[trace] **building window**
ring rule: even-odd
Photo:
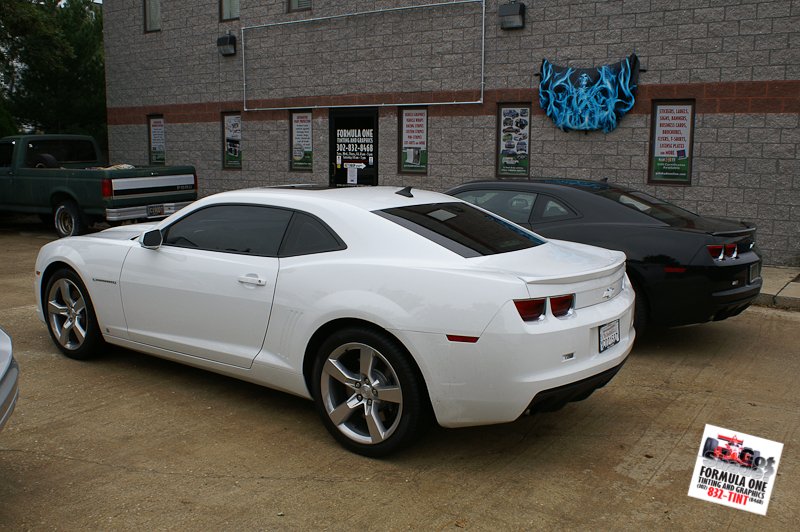
[[[242,134],[241,127],[242,123],[241,114],[237,112],[231,113],[223,113],[222,118],[223,146],[223,169],[242,169],[242,146],[241,148]]]
[[[149,133],[149,165],[164,165],[166,161],[165,134],[165,121],[163,115],[148,115]]]
[[[161,29],[160,0],[144,0],[145,31],[146,32],[151,32],[160,31]]]
[[[528,177],[530,173],[529,144],[530,120],[530,104],[500,104],[498,108],[497,164],[496,168],[498,176],[521,177]]]
[[[220,21],[234,20],[239,18],[240,14],[240,0],[220,0]]]
[[[290,171],[313,171],[312,117],[312,111],[292,111],[291,116],[290,160]]]
[[[301,11],[310,10],[312,9],[312,0],[289,0],[289,12]]]
[[[427,135],[427,122],[428,114],[426,108],[403,108],[400,113],[399,127],[400,131],[398,136],[400,141],[398,168],[399,173],[412,173],[427,174],[428,158]]]

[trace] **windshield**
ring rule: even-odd
[[[541,245],[543,241],[521,228],[465,203],[457,202],[449,202],[401,207],[382,210],[374,212],[464,257],[476,257],[521,250]]]

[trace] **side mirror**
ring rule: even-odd
[[[142,234],[140,238],[140,242],[141,246],[147,249],[157,249],[161,246],[163,239],[162,234],[160,230],[155,229],[146,232]]]

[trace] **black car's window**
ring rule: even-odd
[[[629,208],[645,214],[657,220],[674,227],[691,228],[697,226],[701,216],[643,192],[617,189],[610,189],[597,192],[595,194],[617,202]]]
[[[293,216],[279,253],[280,257],[285,257],[342,250],[346,248],[345,244],[337,237],[329,227],[316,218],[305,213],[295,212]]]
[[[448,249],[465,257],[484,256],[530,248],[542,244],[541,240],[517,226],[482,211],[468,204],[459,202],[450,202],[385,209],[376,213]]]
[[[525,224],[529,223],[531,214],[536,197],[536,193],[531,193],[506,190],[471,190],[458,193],[455,196],[463,200],[491,211],[503,217],[516,223]]]
[[[558,201],[552,198],[544,198],[544,203],[541,215],[542,219],[549,219],[560,218],[571,214],[568,208]]]
[[[163,240],[164,245],[213,251],[263,256],[276,257],[281,243],[292,215],[292,210],[250,205],[217,205],[196,211],[178,221],[166,229]]]

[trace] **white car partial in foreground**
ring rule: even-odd
[[[121,226],[92,235],[61,239],[43,246],[36,261],[36,294],[40,314],[58,348],[70,358],[85,359],[102,352],[106,342],[257,383],[314,400],[326,428],[345,448],[369,456],[383,456],[409,443],[425,428],[431,412],[442,426],[453,427],[510,422],[528,411],[557,409],[569,401],[583,399],[610,380],[624,362],[633,344],[632,311],[634,296],[626,275],[623,253],[572,243],[547,240],[463,201],[428,191],[380,187],[319,190],[267,188],[228,192],[204,198],[155,225]]]

